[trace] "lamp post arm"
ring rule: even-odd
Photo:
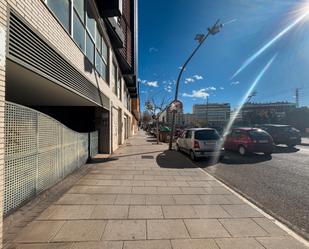
[[[210,34],[210,32],[209,31],[206,35],[198,45],[193,51],[189,57],[183,65],[181,69],[177,79],[176,83],[175,100],[174,98],[175,102],[178,98],[178,93],[180,81],[183,73],[187,65],[198,50],[204,42],[208,37]]]

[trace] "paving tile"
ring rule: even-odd
[[[187,194],[189,195],[173,195],[173,197],[175,200],[176,204],[203,204],[202,200],[200,199],[198,195],[191,195]]]
[[[68,193],[76,193],[95,194],[127,194],[131,193],[131,187],[127,187],[111,186],[73,186],[69,191]]]
[[[132,192],[134,194],[156,194],[157,192],[157,191],[156,187],[133,187]]]
[[[198,216],[192,206],[188,205],[171,205],[169,206],[162,206],[163,211],[165,219],[166,218],[198,218]]]
[[[111,179],[127,180],[133,180],[134,176],[135,175],[113,175]]]
[[[43,211],[38,217],[37,220],[47,220],[50,215],[54,212],[57,206],[56,205],[52,205],[50,206]]]
[[[168,181],[167,184],[168,186],[173,187],[186,187],[190,185],[185,181]]]
[[[226,199],[227,195],[211,195],[208,194],[204,195],[199,195],[200,199],[202,200],[204,204],[231,204],[230,200]]]
[[[145,186],[156,186],[160,187],[167,186],[167,185],[166,181],[159,180],[155,180],[153,181],[145,181]]]
[[[84,179],[111,179],[114,177],[111,175],[99,174],[95,174],[89,173],[82,178]]]
[[[263,246],[254,239],[252,238],[223,238],[221,239],[216,239],[217,244],[219,245],[220,249],[265,249]]]
[[[124,244],[124,248],[122,249],[172,249],[171,244],[169,240],[155,240],[151,241],[149,240],[145,240],[143,241],[125,241]]]
[[[103,242],[84,242],[74,243],[72,248],[70,249],[122,249],[123,245],[123,242],[121,241],[105,241]]]
[[[231,202],[229,203],[231,204],[245,204],[245,202],[238,197],[234,195],[225,195],[224,197]]]
[[[45,244],[21,244],[17,245],[16,249],[72,249],[72,243],[49,243]]]
[[[57,204],[64,204],[74,205],[74,204],[78,205],[86,204],[90,205],[103,204],[113,204],[116,198],[116,195],[114,194],[99,195],[97,194],[65,194],[64,196],[59,199],[56,203]]]
[[[179,181],[191,181],[194,179],[190,176],[173,176],[174,178],[174,180]]]
[[[180,188],[178,187],[157,187],[157,190],[158,194],[181,194],[182,192]]]
[[[233,193],[228,190],[224,187],[205,187],[204,190],[205,188],[205,193],[208,194],[223,195],[232,195]]]
[[[189,235],[184,224],[182,220],[147,220],[147,235],[148,239],[168,239],[185,238],[189,238]]]
[[[58,232],[56,236],[51,240],[53,241],[57,241],[61,242],[70,241],[99,241],[104,231],[106,225],[106,221],[96,221],[77,220],[73,221],[67,221]]]
[[[182,188],[182,193],[185,194],[206,194],[206,192],[204,188],[200,187],[182,187],[181,190]]]
[[[186,219],[184,221],[191,237],[192,238],[209,238],[226,237],[230,237],[229,233],[226,230],[220,223],[218,220],[214,219]]]
[[[134,180],[154,180],[154,176],[150,175],[134,175]]]
[[[254,221],[266,231],[272,236],[283,236],[288,234],[273,222],[266,218],[253,218]]]
[[[57,205],[55,209],[47,218],[49,220],[64,220],[83,219],[89,219],[91,214],[92,213],[94,209],[94,205]]]
[[[177,240],[173,240],[171,241],[173,249],[219,249],[219,247],[218,247],[213,239],[181,239]]]
[[[199,218],[226,218],[231,216],[223,209],[223,208],[218,205],[195,205],[193,207]]]
[[[220,221],[224,226],[232,235],[234,237],[240,237],[259,236],[266,236],[268,235],[266,231],[264,230],[259,226],[251,219],[241,218],[243,219],[220,219]]]
[[[247,204],[238,204],[236,205],[221,205],[226,211],[234,217],[237,218],[262,217],[264,216],[259,212]]]
[[[214,178],[207,174],[203,174],[205,175],[196,176],[192,176],[193,181],[205,181],[214,180]]]
[[[303,244],[299,242],[295,239],[291,237],[267,237],[265,238],[255,238],[267,249],[308,249],[308,247]]]
[[[192,187],[210,187],[209,182],[210,181],[188,181],[189,186]]]
[[[139,194],[133,195],[124,195],[120,194],[122,195],[118,195],[115,201],[115,205],[145,205],[146,203],[146,199],[145,195],[137,195]]]
[[[66,222],[62,221],[35,221],[33,222],[32,222],[23,229],[19,234],[15,240],[17,242],[26,242],[30,243],[37,242],[49,242],[52,238],[59,230],[64,224]]]
[[[171,181],[175,180],[173,176],[154,176],[154,180],[158,180]]]
[[[146,198],[146,205],[171,205],[175,204],[175,201],[172,195],[162,195],[158,194],[156,195],[147,195]]]
[[[128,215],[129,206],[123,205],[96,205],[90,217],[92,219],[125,219],[129,216]]]
[[[144,220],[109,220],[107,224],[105,231],[102,238],[104,240],[145,240],[146,238],[146,221]]]
[[[163,218],[163,215],[162,211],[161,206],[130,206],[129,215],[129,219],[159,219]]]
[[[122,180],[121,185],[124,186],[145,186],[145,181],[141,180]]]

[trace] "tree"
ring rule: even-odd
[[[152,120],[153,118],[156,122],[157,144],[159,144],[159,118],[161,114],[161,113],[165,111],[169,105],[167,104],[168,102],[167,98],[163,96],[161,100],[156,99],[153,97],[146,102],[145,107],[148,113],[149,112],[151,114]]]
[[[144,124],[148,125],[152,118],[150,112],[147,110],[145,110],[142,115],[142,120],[143,124]]]

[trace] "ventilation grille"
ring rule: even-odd
[[[31,70],[35,69],[44,77],[46,77],[58,84],[62,85],[72,91],[73,90],[82,96],[87,98],[99,105],[102,105],[98,89],[90,82],[76,69],[71,65],[54,50],[30,28],[12,11],[10,14],[9,41],[9,58],[15,62],[19,63]]]

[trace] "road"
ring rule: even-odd
[[[277,146],[274,154],[270,157],[255,154],[246,157],[242,157],[235,153],[227,153],[226,157],[219,163],[213,165],[210,161],[200,161],[196,164],[211,174],[215,176],[240,193],[252,201],[261,208],[275,217],[285,223],[297,232],[309,239],[309,146],[302,146],[292,149],[283,146]]]

